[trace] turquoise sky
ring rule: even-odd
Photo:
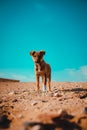
[[[34,71],[34,65],[29,53],[32,50],[45,50],[47,54],[43,57],[50,65],[51,63],[52,73],[52,80],[55,81],[87,81],[87,1],[85,0],[0,0],[0,60],[0,77],[19,79],[22,81],[33,81],[35,80]]]

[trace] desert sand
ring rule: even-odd
[[[8,81],[4,82],[0,81],[0,130],[5,130],[3,129],[10,130],[87,130],[87,82],[52,82],[51,85],[52,91],[50,92],[42,93],[42,87],[40,93],[36,91],[35,83],[29,82],[25,83],[19,82],[12,82]]]

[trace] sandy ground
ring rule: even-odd
[[[57,82],[52,82],[51,87],[52,85],[52,92],[43,93],[42,91],[38,92],[35,89],[35,83],[31,83],[9,82],[0,82],[0,130],[5,130],[3,129],[10,130],[87,130],[87,82],[79,83],[81,82],[61,82],[63,83]]]

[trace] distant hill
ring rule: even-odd
[[[11,79],[1,78],[0,77],[0,82],[8,82],[6,81],[11,82],[20,82],[20,80]]]

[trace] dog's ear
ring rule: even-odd
[[[35,51],[31,51],[30,54],[32,57],[34,55]]]
[[[45,55],[45,51],[41,50],[43,51],[40,51],[41,54]]]

